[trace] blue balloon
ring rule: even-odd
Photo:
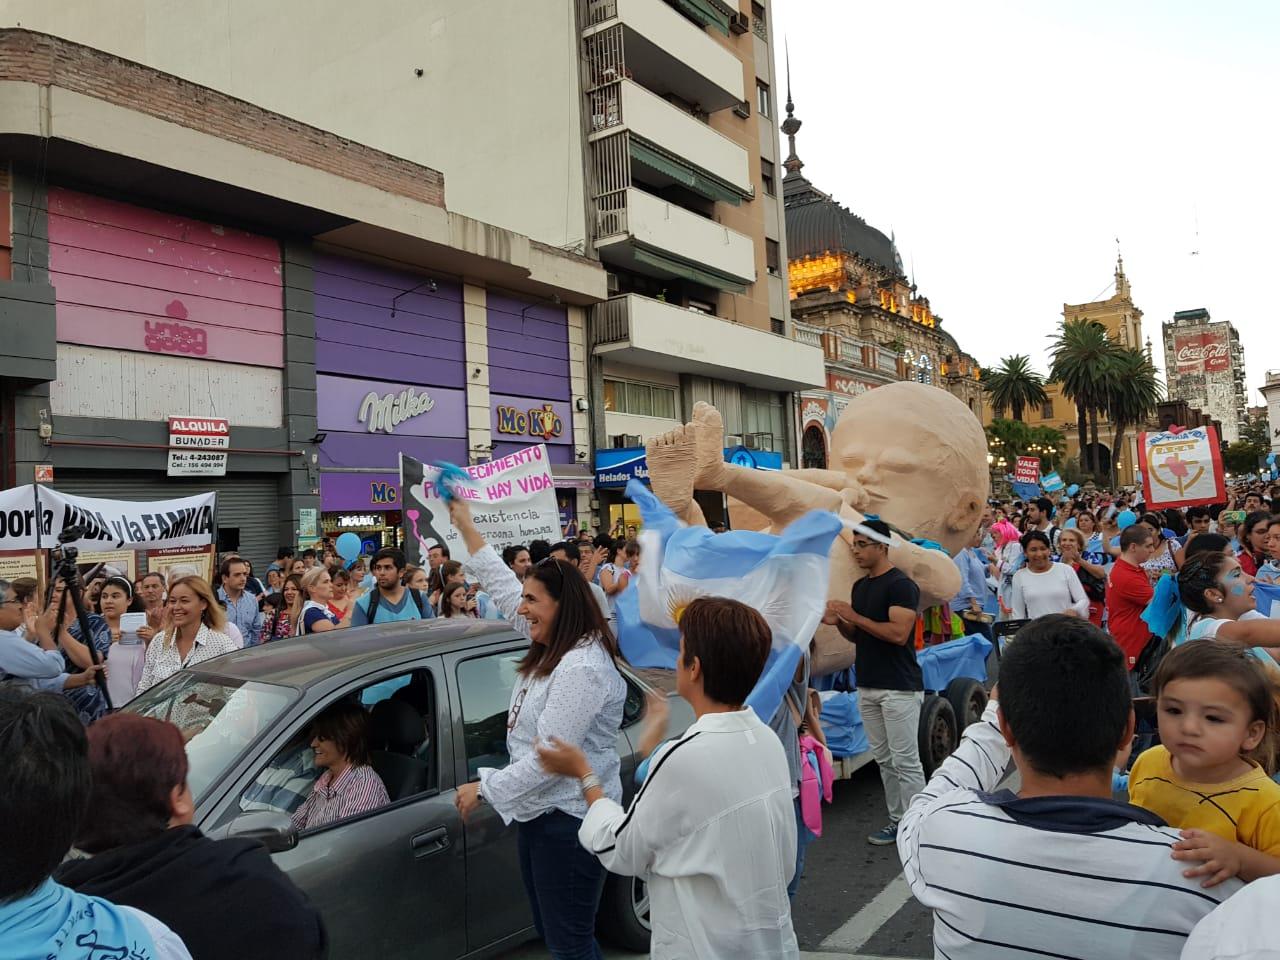
[[[346,532],[339,536],[335,545],[336,550],[339,556],[349,563],[353,563],[361,554],[361,539],[356,533]]]
[[[1071,484],[1067,489],[1068,496],[1075,496],[1079,492],[1080,488],[1078,484]]]
[[[1136,523],[1138,518],[1134,512],[1130,510],[1124,510],[1119,513],[1116,518],[1117,525],[1120,530],[1126,529]]]

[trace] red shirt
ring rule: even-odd
[[[1242,550],[1237,554],[1237,558],[1243,572],[1251,576],[1256,576],[1258,571],[1259,566],[1258,562],[1248,550]]]
[[[1153,588],[1145,572],[1141,568],[1119,558],[1112,568],[1106,593],[1106,605],[1108,617],[1108,630],[1130,661],[1140,655],[1151,635],[1150,627],[1140,617],[1153,596]]]

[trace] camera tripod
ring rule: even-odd
[[[66,612],[66,598],[70,597],[82,639],[89,652],[92,663],[96,666],[103,662],[93,643],[92,632],[85,608],[77,563],[79,549],[71,544],[85,535],[85,528],[79,526],[65,527],[58,536],[59,546],[55,552],[54,576],[63,582],[65,590],[57,613],[54,631],[55,640],[61,636]],[[96,682],[103,695],[108,711],[113,707],[104,674],[100,672],[96,678]]]

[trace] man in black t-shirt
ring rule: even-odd
[[[920,593],[916,583],[888,560],[889,526],[878,519],[861,523],[862,532],[854,532],[853,551],[855,562],[866,574],[854,584],[850,603],[829,601],[824,622],[836,626],[842,635],[857,645],[856,672],[861,714],[865,731],[882,778],[890,819],[888,826],[866,838],[874,845],[895,844],[898,824],[914,796],[925,788],[925,779],[918,749],[918,730],[923,694],[922,673],[915,656],[914,639]]]

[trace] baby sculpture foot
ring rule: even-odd
[[[652,488],[655,494],[679,516],[685,517],[693,510],[693,493],[695,489],[719,491],[723,489],[725,466],[723,459],[723,421],[718,411],[704,401],[695,405],[691,422],[647,442],[646,455]]]

